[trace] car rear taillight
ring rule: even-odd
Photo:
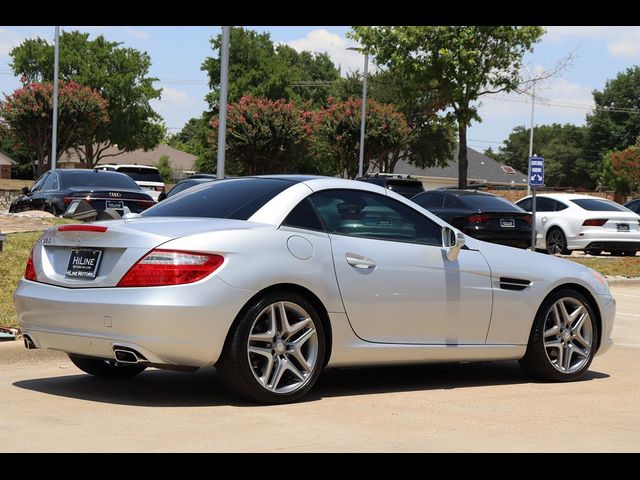
[[[162,192],[165,191],[165,187],[163,186],[156,186],[155,188],[155,192],[156,191]]]
[[[178,285],[192,283],[202,279],[214,272],[223,263],[224,259],[221,255],[173,250],[156,249],[147,254],[132,267],[118,283],[117,287],[139,287],[173,285]]]
[[[602,226],[609,220],[607,219],[588,219],[583,222],[583,226]]]
[[[471,223],[482,223],[487,222],[490,218],[490,216],[486,215],[472,215],[468,217],[468,221]]]
[[[532,215],[525,215],[527,216],[523,216],[522,218],[527,224],[531,225],[532,223]]]
[[[37,280],[36,275],[33,259],[33,251],[35,247],[35,245],[32,249],[26,264],[24,276],[24,278],[28,280],[35,281]]]

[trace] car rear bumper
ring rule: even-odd
[[[93,357],[114,359],[114,346],[128,347],[142,353],[151,363],[203,367],[214,365],[221,353],[227,333],[239,310],[255,292],[234,288],[214,276],[194,284],[168,287],[71,289],[22,279],[14,295],[14,301],[21,329],[34,343],[37,348],[46,348]]]

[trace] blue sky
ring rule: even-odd
[[[553,122],[583,124],[586,115],[593,104],[591,92],[595,89],[602,89],[607,79],[614,78],[617,73],[640,62],[640,27],[608,27],[552,26],[526,59],[533,71],[550,70],[571,52],[575,54],[572,63],[557,76],[539,84],[539,99],[535,106],[535,124],[544,124]],[[103,34],[107,39],[122,42],[127,46],[148,52],[153,62],[151,74],[160,79],[159,86],[163,88],[162,100],[154,103],[154,108],[164,117],[170,132],[177,132],[189,118],[199,115],[206,107],[204,97],[208,91],[206,74],[199,69],[203,60],[212,53],[209,39],[220,32],[220,27],[92,26],[69,26],[62,29],[88,31],[92,36]],[[356,44],[345,36],[350,26],[248,26],[254,30],[270,32],[273,41],[286,43],[299,50],[326,51],[341,68],[343,74],[349,70],[362,69],[363,59],[360,54],[345,49]],[[480,111],[483,122],[473,124],[468,133],[470,147],[479,150],[492,146],[495,150],[517,124],[529,127],[531,106],[529,96],[515,94],[499,94],[483,99]],[[19,86],[18,79],[11,74],[8,52],[26,38],[41,37],[53,41],[54,27],[12,27],[0,27],[0,93],[10,93]]]

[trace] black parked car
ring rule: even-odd
[[[624,205],[624,207],[625,207],[640,215],[640,197],[636,199],[632,200]]]
[[[418,180],[409,176],[398,175],[374,174],[374,175],[357,178],[356,180],[372,183],[385,187],[409,199],[425,190],[421,182]]]
[[[30,189],[23,188],[22,193],[10,206],[9,212],[13,213],[30,210],[43,210],[58,216],[64,213],[73,200],[85,199],[98,214],[108,208],[112,208],[121,213],[126,205],[132,213],[139,213],[155,204],[153,198],[142,190],[130,177],[122,173],[103,171],[96,171],[81,169],[56,169],[47,172],[40,177]]]
[[[491,194],[482,192],[465,190],[444,189],[435,191],[426,191],[410,199],[465,233],[480,240],[521,248],[528,248],[531,244],[531,214],[501,197]]]
[[[217,179],[216,175],[204,174],[196,174],[179,182],[167,193],[162,192],[159,197],[157,201],[161,201],[194,186],[204,183],[208,183]]]

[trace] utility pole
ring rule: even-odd
[[[367,90],[368,68],[368,52],[364,51],[364,56],[363,90],[362,95],[361,118],[360,146],[359,151],[359,155],[358,178],[363,177],[364,155],[365,132],[366,120],[366,110]],[[359,47],[349,47],[348,50],[363,52],[363,49]]]
[[[217,178],[222,179],[225,175],[225,156],[226,134],[227,107],[228,85],[229,46],[230,40],[230,26],[222,26],[222,41],[220,53],[221,64],[220,83],[219,114],[218,136],[217,149]]]
[[[56,168],[57,132],[58,99],[58,86],[59,64],[59,26],[55,26],[55,33],[54,56],[54,67],[53,90],[53,113],[52,136],[51,159],[50,166],[52,170]]]

